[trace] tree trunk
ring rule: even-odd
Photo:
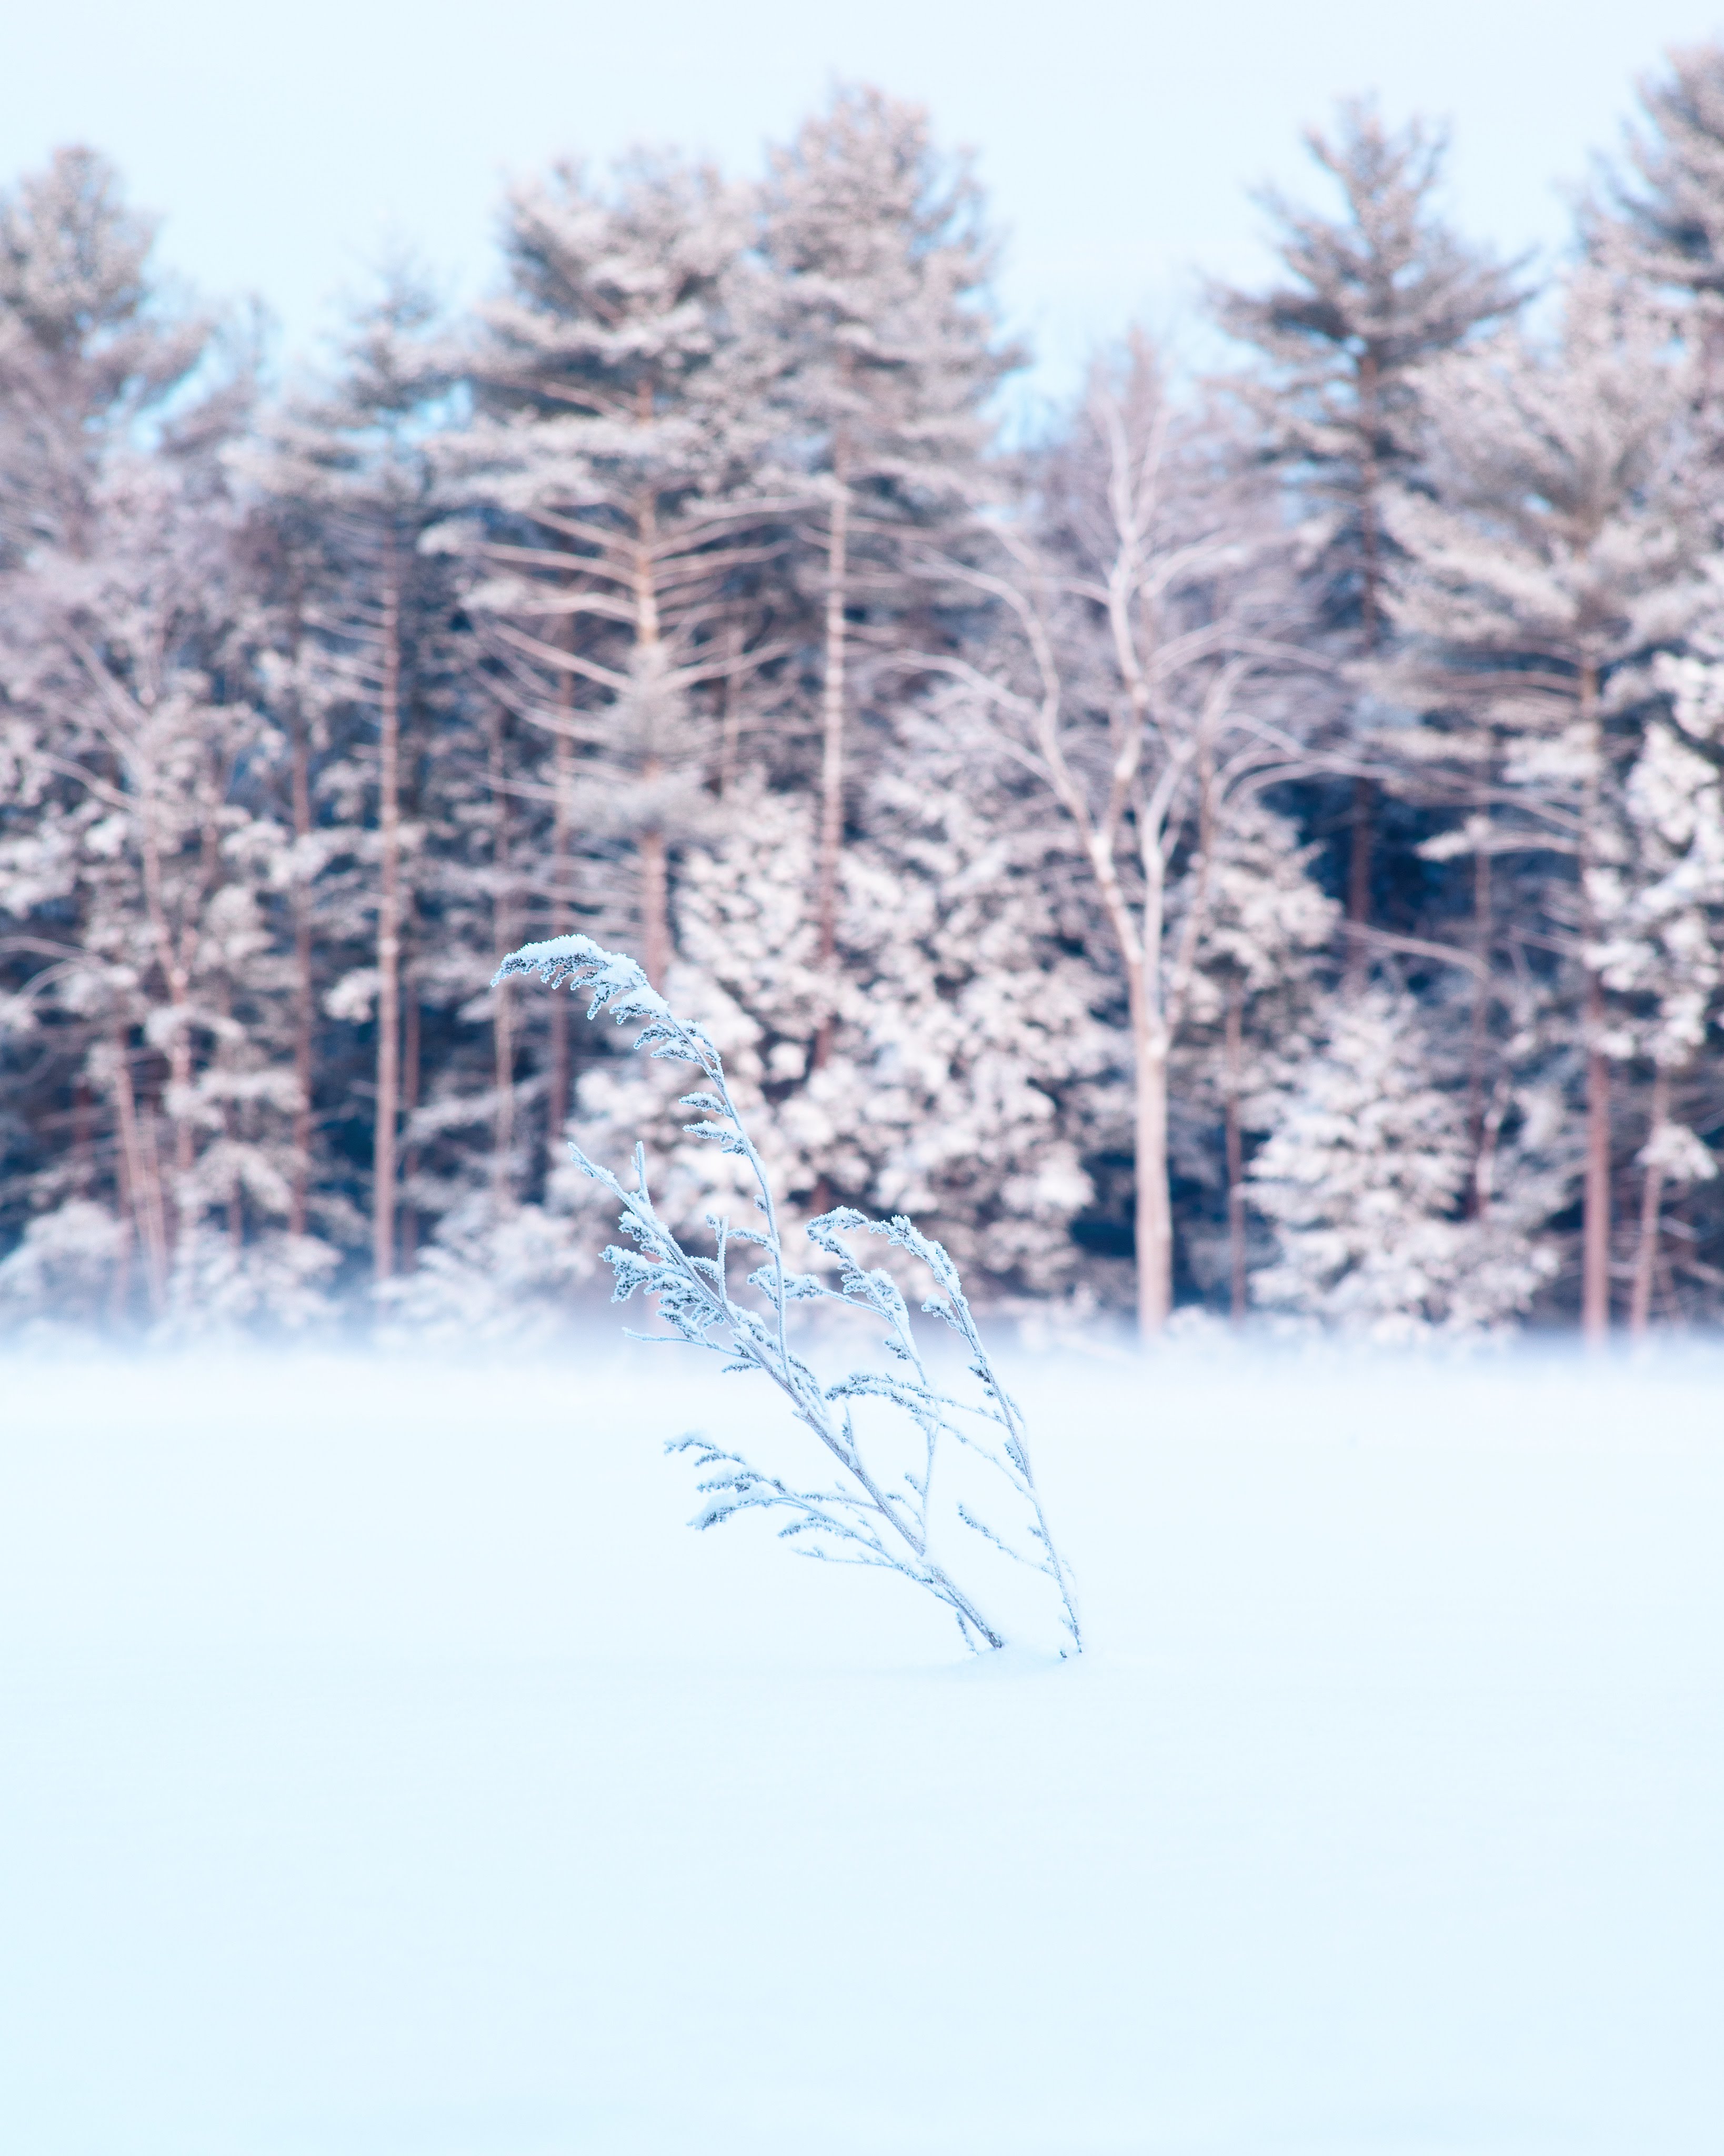
[[[574,746],[571,733],[566,731],[556,736],[553,764],[554,800],[551,870],[551,925],[553,936],[569,932],[574,922],[569,889]],[[557,1158],[569,1112],[571,1089],[571,998],[558,994],[549,998],[545,1173],[549,1174]],[[563,676],[559,699],[565,727],[572,726],[574,678],[572,671]]]
[[[1361,645],[1367,659],[1376,652],[1379,636],[1381,572],[1378,495],[1380,475],[1378,447],[1380,397],[1379,363],[1376,353],[1367,349],[1360,355],[1357,372],[1360,457],[1359,505],[1362,559],[1361,583]]]
[[[172,1224],[172,1243],[177,1251],[184,1232],[190,1199],[191,1177],[196,1163],[196,1137],[192,1120],[187,1108],[193,1082],[193,1050],[189,1014],[189,981],[177,974],[171,985],[175,1020],[169,1053],[170,1094],[179,1103],[172,1111],[174,1129],[174,1179],[170,1210]]]
[[[171,1235],[172,1209],[164,1184],[157,1135],[157,1117],[154,1110],[147,1110],[136,1117],[141,1180],[151,1234],[155,1261],[151,1288],[151,1306],[158,1314],[166,1311],[168,1297],[168,1277],[173,1250]]]
[[[147,1183],[161,1223],[165,1266],[170,1265],[182,1233],[182,1212],[195,1161],[195,1135],[189,1108],[193,1061],[190,1009],[191,971],[187,958],[188,936],[177,937],[171,921],[162,873],[152,773],[140,790],[141,850],[146,911],[167,991],[172,1020],[167,1050],[168,1072],[167,1108],[174,1129],[174,1182],[165,1188],[156,1147],[153,1117],[139,1122],[139,1142],[149,1158]]]
[[[850,505],[846,461],[841,442],[834,455],[834,486],[829,520],[822,706],[822,752],[816,908],[818,967],[831,993],[831,977],[836,959],[839,885],[844,825],[844,732],[846,685],[849,522]],[[821,1067],[830,1055],[835,1015],[829,1008],[820,1016],[812,1053],[813,1067]]]
[[[244,1181],[236,1166],[231,1182],[228,1203],[228,1225],[231,1253],[236,1264],[239,1260],[244,1245]],[[228,1130],[231,1138],[234,1134],[234,1120],[230,1108],[227,1118]]]
[[[161,1317],[166,1307],[167,1242],[162,1193],[152,1145],[146,1147],[132,1081],[128,1045],[124,1032],[117,1029],[114,1036],[115,1110],[120,1146],[122,1193],[134,1234],[144,1255],[146,1290],[152,1315]]]
[[[1145,1341],[1160,1334],[1172,1307],[1172,1219],[1167,1152],[1167,1070],[1165,1045],[1142,1029],[1137,1040],[1135,1235],[1137,1278],[1137,1313],[1140,1334]]]
[[[402,969],[403,1008],[403,1067],[401,1092],[401,1110],[403,1128],[410,1123],[419,1101],[421,1031],[421,1009],[408,952],[404,949]],[[398,1264],[403,1272],[410,1273],[416,1266],[419,1219],[417,1205],[408,1194],[418,1166],[418,1147],[409,1142],[403,1144],[398,1191]]]
[[[644,833],[638,846],[642,880],[643,925],[643,964],[649,982],[662,988],[670,961],[670,947],[668,914],[668,850],[664,833],[654,828]],[[656,759],[649,762],[647,775],[649,780],[660,776]]]
[[[70,1177],[73,1191],[81,1199],[89,1197],[95,1181],[95,1102],[87,1078],[80,1075],[74,1084],[72,1106]]]
[[[510,1209],[513,1199],[512,1156],[515,1116],[514,1053],[514,998],[506,982],[493,989],[494,1103],[492,1146],[493,1207],[499,1219]],[[503,711],[500,706],[494,706],[490,747],[490,784],[493,813],[492,862],[494,879],[493,947],[502,952],[513,947],[515,938],[511,851]]]
[[[1248,1312],[1245,1199],[1243,1170],[1243,1140],[1239,1104],[1243,1070],[1242,993],[1236,990],[1229,996],[1225,1024],[1225,1135],[1230,1282],[1230,1317],[1234,1324],[1243,1323]]]
[[[1668,1072],[1661,1064],[1655,1070],[1650,1122],[1649,1149],[1655,1156],[1646,1163],[1643,1187],[1640,1219],[1628,1326],[1631,1337],[1644,1338],[1649,1328],[1659,1248],[1664,1168],[1657,1156],[1657,1143],[1668,1121],[1670,1082]]]
[[[310,894],[303,863],[295,873],[292,893],[295,946],[294,1065],[297,1096],[293,1123],[294,1162],[290,1199],[289,1229],[295,1237],[306,1233],[313,1130],[313,1099],[316,1004]],[[293,749],[292,805],[295,839],[303,844],[311,829],[309,786],[309,745],[302,721],[295,725]]]
[[[1494,937],[1492,865],[1489,850],[1482,848],[1474,855],[1474,945],[1479,968],[1474,977],[1469,1034],[1467,1130],[1471,1166],[1465,1200],[1466,1216],[1483,1220],[1489,1217],[1489,1191],[1482,1172],[1485,1150],[1485,1066],[1490,1007],[1490,964]]]
[[[1608,1337],[1610,1322],[1611,1166],[1611,1083],[1609,1062],[1596,1042],[1603,1021],[1602,987],[1595,973],[1588,976],[1587,1006],[1587,1114],[1583,1244],[1582,1332],[1589,1344],[1601,1344]]]
[[[1603,983],[1589,952],[1595,930],[1588,891],[1590,868],[1595,858],[1602,785],[1602,750],[1598,712],[1598,672],[1589,660],[1580,667],[1579,716],[1589,760],[1583,794],[1580,862],[1583,964],[1586,976],[1584,1026],[1587,1078],[1587,1104],[1583,1237],[1582,1331],[1588,1342],[1598,1345],[1607,1338],[1610,1325],[1611,1170],[1612,1160],[1610,1069],[1601,1044],[1605,1017]]]
[[[1161,1017],[1152,999],[1150,968],[1155,962],[1153,948],[1147,942],[1137,952],[1126,949],[1129,1015],[1132,1040],[1134,1084],[1134,1239],[1139,1337],[1146,1342],[1160,1333],[1170,1312],[1172,1299],[1172,1221],[1167,1152],[1167,1039]]]
[[[1373,656],[1379,644],[1381,573],[1378,506],[1379,473],[1377,452],[1379,395],[1378,365],[1376,354],[1367,350],[1358,361],[1357,387],[1360,448],[1359,507],[1361,548],[1360,644],[1365,659]],[[1366,931],[1370,927],[1376,793],[1373,781],[1361,775],[1354,778],[1352,804],[1347,904],[1347,952],[1346,984],[1355,993],[1364,985],[1369,961]]]
[[[396,536],[392,528],[385,537],[382,601],[382,677],[379,793],[380,876],[377,941],[378,979],[372,1237],[374,1281],[381,1285],[392,1278],[395,1269],[395,1226],[399,1075],[399,737],[401,668],[401,575]]]
[[[1349,993],[1356,993],[1363,987],[1368,969],[1367,931],[1370,922],[1376,789],[1370,780],[1358,776],[1353,781],[1350,822],[1350,843],[1347,922],[1347,953],[1345,983]]]
[[[644,831],[637,845],[641,886],[642,963],[649,983],[662,988],[670,959],[668,886],[668,847],[664,831],[656,825]],[[656,536],[655,511],[651,496],[644,496],[637,509],[637,542],[634,552],[635,641],[642,679],[654,684],[653,694],[662,694],[657,681],[662,640],[654,549]],[[649,735],[643,774],[649,788],[662,777],[663,768],[656,742]],[[650,414],[650,394],[643,383],[642,418]]]

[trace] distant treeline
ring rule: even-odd
[[[1081,398],[1029,447],[1001,439],[1002,384],[1024,361],[993,309],[987,204],[916,110],[869,90],[841,92],[747,186],[676,157],[554,170],[510,196],[493,297],[453,321],[398,267],[351,314],[328,377],[269,393],[241,334],[170,300],[112,168],[72,148],[0,197],[0,1322],[307,1326],[363,1312],[480,1331],[557,1322],[587,1291],[606,1229],[561,1139],[622,1159],[640,1131],[680,1227],[723,1202],[723,1163],[680,1134],[675,1072],[627,1060],[564,998],[490,981],[508,948],[576,928],[632,952],[718,1040],[793,1204],[913,1212],[996,1313],[1270,1314],[1369,1332],[1712,1322],[1724,1307],[1724,47],[1675,54],[1550,295],[1443,221],[1440,137],[1352,103],[1311,141],[1321,198],[1265,198],[1281,267],[1266,290],[1212,289],[1232,369],[1189,384],[1138,334],[1098,357]]]

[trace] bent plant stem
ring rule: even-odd
[[[765,1374],[842,1472],[835,1486],[795,1487],[696,1435],[675,1440],[671,1449],[697,1453],[706,1504],[694,1525],[704,1528],[749,1509],[791,1513],[778,1532],[802,1554],[824,1561],[879,1565],[917,1584],[953,1614],[967,1645],[1001,1648],[1006,1637],[932,1549],[932,1489],[941,1439],[967,1447],[1010,1493],[1014,1520],[1003,1533],[957,1498],[955,1511],[964,1527],[1053,1584],[1073,1649],[1082,1645],[1070,1576],[1055,1548],[1029,1465],[1024,1418],[994,1374],[949,1255],[901,1215],[881,1221],[841,1206],[808,1223],[809,1239],[839,1265],[839,1281],[787,1270],[779,1216],[765,1164],[745,1127],[716,1047],[701,1029],[677,1018],[636,963],[574,934],[511,952],[496,977],[536,972],[550,986],[590,990],[589,1021],[605,1010],[619,1024],[641,1022],[636,1051],[696,1065],[706,1084],[680,1101],[704,1119],[683,1128],[741,1162],[762,1224],[743,1228],[708,1212],[715,1256],[691,1255],[653,1204],[643,1144],[636,1144],[634,1188],[572,1145],[574,1163],[618,1200],[622,1231],[636,1249],[612,1245],[603,1254],[615,1276],[613,1302],[643,1292],[669,1332],[633,1335],[650,1342],[675,1340],[721,1356],[726,1369]],[[935,1389],[918,1346],[904,1296],[889,1270],[868,1270],[842,1238],[859,1230],[884,1238],[931,1274],[934,1290],[921,1306],[963,1339],[981,1400],[956,1399]],[[886,1370],[860,1368],[829,1386],[788,1346],[788,1306],[792,1299],[835,1301],[885,1324]],[[877,1399],[911,1422],[921,1442],[896,1481],[884,1481],[864,1455],[851,1402]],[[745,1285],[771,1306],[764,1312],[733,1299],[729,1275],[731,1245],[740,1241],[762,1253]],[[994,1435],[965,1425],[973,1417]]]
[[[712,1308],[714,1323],[725,1326],[731,1352],[740,1351],[784,1393],[798,1419],[865,1491],[875,1515],[889,1525],[911,1551],[923,1583],[992,1649],[1002,1648],[1006,1641],[927,1551],[926,1538],[900,1516],[862,1460],[853,1442],[846,1444],[833,1431],[829,1415],[816,1409],[807,1389],[795,1381],[798,1365],[784,1345],[784,1272],[770,1190],[757,1152],[743,1135],[747,1159],[760,1188],[772,1240],[768,1247],[774,1269],[779,1351],[777,1360],[762,1347],[752,1327],[736,1322],[743,1316],[724,1291],[721,1256],[712,1281],[690,1259],[659,1219],[647,1190],[643,1149],[636,1149],[639,1189],[631,1193],[606,1177],[631,1215],[649,1231],[654,1243],[674,1254],[666,1261]],[[728,1104],[730,1092],[721,1076],[702,1064],[721,1086]],[[807,1373],[822,1409],[826,1398]],[[1046,1528],[1037,1502],[1038,1522]],[[717,1353],[727,1350],[706,1342]]]

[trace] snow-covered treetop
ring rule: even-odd
[[[1386,504],[1387,522],[1407,557],[1389,572],[1389,606],[1402,628],[1440,654],[1454,688],[1483,671],[1482,689],[1532,719],[1552,692],[1566,700],[1568,685],[1534,667],[1506,674],[1501,661],[1532,654],[1605,668],[1646,655],[1681,633],[1702,596],[1696,578],[1696,509],[1684,480],[1686,423],[1693,391],[1686,364],[1670,343],[1667,319],[1604,273],[1585,268],[1570,280],[1557,335],[1548,345],[1514,330],[1481,347],[1437,360],[1423,373],[1427,490],[1402,490]]]
[[[182,377],[201,349],[205,332],[199,324],[172,328],[151,317],[153,290],[146,266],[154,239],[154,223],[125,206],[118,175],[106,159],[87,147],[56,150],[44,171],[27,176],[0,199],[0,364],[15,358],[23,341],[65,370],[75,371],[88,410],[100,413],[124,398],[132,406],[158,398]]]
[[[1265,189],[1259,198],[1270,214],[1287,280],[1255,295],[1224,285],[1212,286],[1212,300],[1224,329],[1265,352],[1300,398],[1317,400],[1310,410],[1288,412],[1288,421],[1310,429],[1310,446],[1323,454],[1327,426],[1352,424],[1342,415],[1322,410],[1324,389],[1363,360],[1372,362],[1393,405],[1393,379],[1422,358],[1454,346],[1480,325],[1514,311],[1526,295],[1520,263],[1504,264],[1460,238],[1437,214],[1434,205],[1446,146],[1444,136],[1417,121],[1390,131],[1370,100],[1343,102],[1333,135],[1312,129],[1306,137],[1311,154],[1342,192],[1346,213],[1336,218],[1302,208],[1278,190]]]
[[[1609,210],[1593,204],[1586,213],[1587,237],[1601,259],[1628,268],[1653,285],[1686,291],[1716,306],[1724,300],[1724,48],[1710,43],[1673,49],[1668,55],[1669,74],[1642,82],[1640,94],[1645,124],[1629,136],[1626,152],[1633,176],[1615,178]]]
[[[403,262],[387,266],[373,294],[351,305],[336,341],[333,377],[292,398],[270,420],[265,439],[229,453],[233,469],[279,497],[364,516],[383,514],[426,500],[431,471],[423,439],[427,409],[448,386],[449,353],[436,341],[437,303],[426,282]]]
[[[803,439],[799,460],[818,471],[831,467],[836,449],[852,476],[898,492],[906,506],[920,498],[943,501],[962,486],[991,429],[980,408],[1021,354],[1001,341],[989,295],[993,252],[981,221],[981,197],[964,167],[950,166],[937,155],[925,110],[871,90],[842,90],[773,157],[762,210],[762,249],[777,278],[777,324],[788,346],[788,367],[779,400]]]

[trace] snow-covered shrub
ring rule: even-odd
[[[334,1322],[339,1308],[326,1285],[339,1260],[337,1251],[321,1239],[270,1228],[241,1245],[216,1226],[201,1223],[183,1232],[169,1278],[167,1310],[153,1331],[157,1339],[185,1341],[260,1328],[274,1332],[302,1333]]]
[[[115,1269],[124,1260],[126,1227],[105,1209],[86,1199],[71,1199],[31,1221],[18,1246],[0,1262],[0,1322],[41,1322],[59,1318],[87,1322],[97,1317],[108,1295]]]
[[[1437,1081],[1432,1043],[1412,997],[1381,986],[1335,1002],[1324,1047],[1308,1061],[1251,1173],[1252,1204],[1274,1226],[1280,1255],[1253,1282],[1260,1307],[1321,1322],[1385,1342],[1410,1339],[1432,1327],[1465,1333],[1491,1330],[1521,1314],[1547,1272],[1548,1254],[1532,1245],[1512,1215],[1490,1219],[1458,1218],[1470,1161],[1464,1114],[1455,1092]]]
[[[717,1048],[703,1029],[677,1019],[636,964],[579,935],[527,945],[505,957],[496,978],[536,972],[550,987],[591,990],[588,1019],[608,1009],[618,1024],[644,1021],[634,1046],[654,1058],[695,1064],[705,1082],[681,1101],[702,1120],[685,1127],[726,1155],[752,1186],[755,1221],[744,1227],[709,1213],[715,1255],[692,1255],[656,1209],[647,1186],[644,1147],[635,1147],[636,1188],[627,1190],[613,1172],[572,1147],[577,1165],[622,1205],[621,1229],[635,1247],[607,1249],[617,1302],[640,1293],[653,1299],[670,1333],[639,1337],[677,1339],[719,1355],[726,1371],[766,1375],[839,1471],[832,1481],[798,1486],[693,1434],[673,1440],[670,1450],[694,1452],[705,1503],[693,1523],[701,1529],[751,1509],[785,1514],[778,1533],[809,1557],[890,1569],[918,1584],[949,1609],[972,1647],[1005,1645],[1002,1620],[986,1614],[972,1573],[1000,1553],[1043,1578],[1049,1623],[1081,1646],[1070,1576],[1054,1547],[1030,1467],[1023,1416],[996,1376],[949,1255],[902,1214],[881,1222],[840,1207],[807,1223],[808,1238],[838,1268],[838,1283],[787,1268],[777,1209],[766,1167],[741,1122]],[[933,1286],[921,1306],[961,1341],[979,1396],[961,1400],[945,1391],[926,1364],[901,1290],[889,1271],[864,1268],[844,1239],[859,1231],[881,1237],[925,1270]],[[835,1303],[885,1321],[888,1364],[824,1383],[789,1342],[792,1305]],[[893,1443],[868,1426],[868,1402],[879,1402],[907,1420],[914,1441],[906,1458],[892,1460]],[[738,1301],[731,1291],[732,1251],[762,1253]]]
[[[387,1336],[525,1342],[549,1341],[567,1332],[571,1301],[598,1268],[580,1233],[580,1214],[551,1203],[498,1206],[492,1192],[480,1187],[446,1212],[433,1242],[420,1251],[414,1270],[393,1279],[377,1293]]]

